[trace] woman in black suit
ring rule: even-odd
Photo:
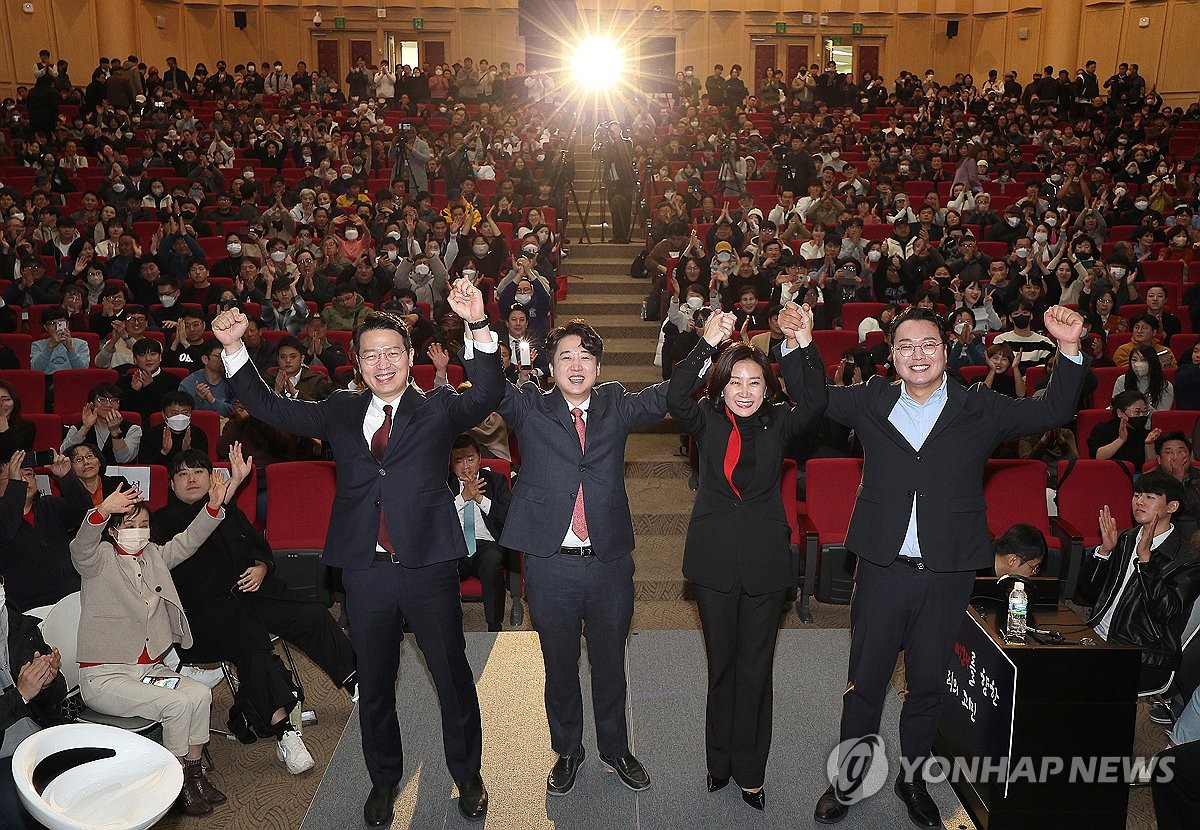
[[[812,340],[812,310],[806,305],[799,310],[800,327],[786,331],[780,367],[794,406],[780,400],[781,391],[767,354],[744,344],[729,345],[715,362],[705,399],[696,403],[691,394],[706,360],[732,335],[736,315],[714,310],[693,353],[675,368],[667,392],[670,413],[695,436],[699,455],[699,485],[686,543],[683,570],[696,597],[705,638],[709,679],[706,723],[707,785],[710,792],[723,788],[732,776],[743,790],[743,800],[760,810],[765,807],[764,779],[771,734],[773,657],[779,620],[787,592],[794,585],[789,529],[781,496],[781,468],[785,450],[826,408],[825,370]]]

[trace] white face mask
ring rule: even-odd
[[[531,303],[533,298],[532,294],[516,294],[515,297],[516,301],[522,305],[526,305]]]
[[[150,528],[121,528],[116,530],[116,541],[118,546],[127,553],[134,554],[140,553],[150,540]]]
[[[254,178],[254,170],[248,170],[243,173],[243,178],[248,181],[255,179]]]
[[[473,253],[478,256],[485,256],[489,251],[489,246],[485,243],[477,243],[472,246]]]
[[[430,271],[429,266],[425,264],[417,264],[414,269],[417,274],[423,276],[428,275]]]
[[[881,252],[873,250],[867,253],[868,261],[873,262],[878,262],[881,258]]]
[[[388,260],[393,262],[397,260],[398,256],[398,252],[395,248],[390,248],[383,251]]]
[[[473,280],[477,274],[476,270],[472,269],[463,269],[461,273],[463,278],[469,280]]]
[[[704,300],[700,297],[692,296],[687,298],[687,306],[693,310],[699,310],[703,305]]]
[[[1134,374],[1139,378],[1145,378],[1149,373],[1149,364],[1144,361],[1135,361],[1130,363],[1130,367]]]
[[[352,178],[352,173],[348,172],[343,172],[345,173],[341,173],[341,178],[344,180],[348,180]]]
[[[282,250],[275,250],[270,253],[271,260],[277,263],[281,263],[285,261],[287,257],[286,251]]]
[[[173,295],[164,295],[159,297],[161,305],[165,308],[171,308],[176,304],[178,297]]]
[[[1046,225],[1052,228],[1057,225],[1057,218],[1052,216],[1051,217],[1047,217],[1043,220]]]
[[[1034,234],[1034,240],[1039,243],[1045,243],[1048,239],[1048,235],[1044,232],[1038,232]]]
[[[1134,206],[1138,211],[1143,211],[1148,209],[1148,201],[1143,200],[1135,201]]]
[[[537,247],[529,246],[522,249],[527,256],[534,257],[537,255],[538,251]]]
[[[727,262],[731,259],[731,253],[723,251],[716,255],[717,260],[722,263]]]
[[[1127,272],[1125,268],[1121,267],[1110,267],[1110,273],[1113,278],[1119,280],[1124,278]]]
[[[1020,217],[1015,216],[1011,216],[1006,218],[1006,223],[1011,227],[1017,227],[1021,221]]]
[[[166,425],[172,430],[176,432],[181,432],[185,430],[190,426],[191,420],[190,415],[184,414],[176,414],[165,419]]]
[[[112,187],[112,191],[119,193],[123,192],[126,189],[124,184],[121,182],[116,182]]]
[[[1023,259],[1027,257],[1028,253],[1028,249],[1023,247],[1017,247],[1014,252],[1019,259]]]
[[[239,243],[229,243],[226,247],[228,252],[230,256],[237,256],[241,254],[242,250],[242,245]]]
[[[350,241],[354,241],[357,240],[359,233],[357,229],[353,228],[348,228],[345,232],[345,238]]]

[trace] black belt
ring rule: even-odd
[[[401,564],[395,553],[389,554],[385,552],[379,552],[377,551],[374,556],[374,560],[394,564]]]
[[[593,548],[589,546],[584,547],[560,547],[559,553],[563,555],[585,557],[594,556]]]
[[[916,557],[911,557],[897,556],[896,563],[912,568],[920,570],[924,570],[925,566],[922,558]]]

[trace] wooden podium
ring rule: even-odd
[[[936,755],[982,770],[985,774],[952,775],[954,789],[980,830],[1029,830],[1086,827],[1090,830],[1125,830],[1129,788],[1122,761],[1132,756],[1140,663],[1139,648],[1106,644],[1069,609],[1032,610],[1031,626],[1062,633],[1065,644],[1042,645],[1027,637],[1028,644],[1007,645],[998,631],[1005,617],[1005,607],[990,600],[967,610],[955,648],[955,658],[947,674],[944,707],[935,744]],[[1063,758],[1063,769],[1057,770],[1054,758]]]

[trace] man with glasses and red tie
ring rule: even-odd
[[[945,324],[935,312],[913,306],[894,319],[889,330],[898,383],[874,376],[866,383],[829,388],[827,416],[853,429],[864,447],[864,472],[844,545],[858,556],[851,610],[852,623],[848,678],[843,698],[840,741],[856,749],[879,731],[882,709],[898,653],[903,649],[907,690],[900,716],[901,755],[906,759],[894,788],[916,826],[941,827],[941,819],[921,773],[939,722],[945,675],[977,570],[994,564],[983,495],[983,471],[987,458],[999,443],[1060,426],[1073,418],[1088,362],[1079,349],[1084,322],[1078,313],[1060,305],[1045,312],[1045,330],[1056,339],[1061,357],[1043,399],[1012,399],[978,384],[966,389],[946,377],[947,348]],[[858,791],[866,774],[856,750],[842,756],[837,777],[816,803],[815,821],[826,824],[839,823],[862,794]],[[796,329],[795,310],[784,309],[778,325],[785,330]]]
[[[469,281],[459,279],[448,296],[449,304],[468,326],[462,361],[472,384],[463,394],[444,386],[426,394],[408,381],[414,351],[403,319],[388,312],[372,312],[355,331],[352,339],[358,372],[366,389],[355,393],[339,391],[320,403],[288,399],[273,394],[250,362],[242,340],[247,319],[240,310],[225,311],[213,321],[213,332],[223,345],[226,374],[249,413],[283,430],[325,441],[337,463],[338,484],[322,560],[330,566],[342,568],[348,614],[358,660],[357,671],[363,751],[373,787],[363,810],[368,826],[390,825],[404,765],[394,692],[404,627],[408,622],[431,672],[441,705],[443,742],[448,767],[459,790],[458,811],[470,821],[485,818],[489,799],[481,775],[482,727],[472,670],[465,656],[457,561],[468,554],[453,495],[447,485],[447,461],[454,438],[484,420],[497,406],[505,390],[496,337],[488,327],[482,295]]]

